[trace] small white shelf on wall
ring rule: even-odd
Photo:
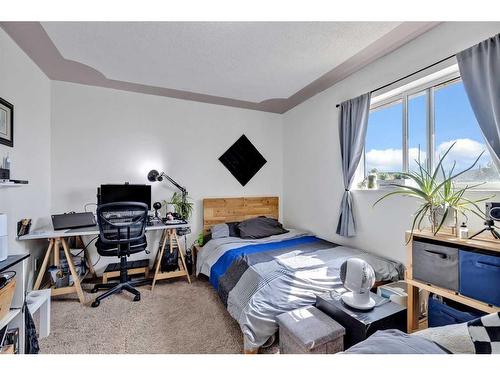
[[[0,188],[7,187],[18,187],[28,185],[23,183],[5,182],[0,182]]]

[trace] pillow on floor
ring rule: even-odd
[[[498,312],[483,316],[477,319],[470,321],[467,323],[469,334],[473,342],[475,348],[476,354],[500,354],[500,312]]]
[[[460,323],[451,325],[428,328],[410,334],[413,336],[417,336],[425,338],[438,344],[452,352],[454,354],[475,354],[475,349],[467,328],[467,323]]]
[[[388,330],[378,331],[365,340],[351,347],[344,352],[346,354],[449,354],[450,352],[443,347],[433,342],[422,337],[412,336],[395,329]]]

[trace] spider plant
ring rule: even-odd
[[[469,212],[485,219],[477,203],[490,199],[492,197],[488,197],[475,200],[469,199],[464,196],[467,191],[483,184],[467,185],[459,189],[455,185],[454,180],[461,175],[472,169],[483,155],[484,151],[480,153],[473,163],[467,168],[459,172],[455,173],[456,162],[454,162],[452,167],[447,174],[443,166],[443,161],[455,145],[454,142],[440,158],[438,163],[433,171],[430,170],[420,162],[420,157],[415,161],[417,165],[417,170],[406,173],[401,171],[401,175],[412,181],[414,186],[394,183],[389,185],[397,187],[398,189],[389,193],[384,195],[373,204],[373,207],[383,200],[391,196],[398,195],[413,197],[423,202],[414,214],[412,224],[411,231],[412,235],[416,226],[419,230],[425,217],[429,217],[434,235],[440,230],[449,215],[453,213],[453,210],[466,216]]]
[[[184,198],[182,194],[177,192],[174,192],[169,202],[166,203],[173,205],[174,207],[175,212],[179,214],[185,220],[189,220],[192,214],[193,208],[193,203],[187,201],[188,196]]]

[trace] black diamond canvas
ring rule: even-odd
[[[264,165],[267,161],[266,160],[244,134],[218,159],[240,183],[244,187]]]

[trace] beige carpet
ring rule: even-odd
[[[121,353],[242,353],[242,335],[238,325],[230,316],[209,283],[203,280],[196,280],[190,285],[184,280],[159,282],[152,293],[149,286],[138,287],[141,292],[141,301],[133,302],[130,294],[124,292],[120,295],[114,295],[102,301],[99,307],[82,306],[72,295],[52,300],[51,325],[51,336],[40,340],[40,353],[55,353],[62,354],[69,353],[88,354]],[[94,294],[86,293],[86,298],[91,301]],[[277,352],[275,346],[266,352]]]

